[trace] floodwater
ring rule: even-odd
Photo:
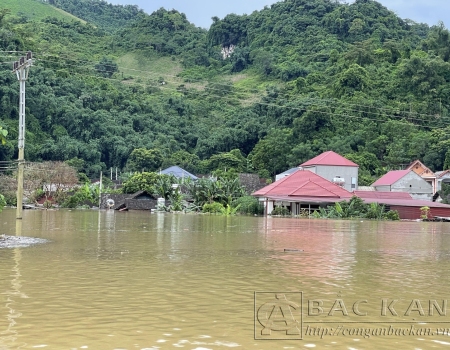
[[[23,219],[17,223],[14,209],[5,209],[0,215],[0,234],[26,236],[47,239],[48,243],[16,248],[0,249],[0,349],[221,349],[412,349],[450,349],[450,312],[447,312],[450,287],[450,223],[346,221],[170,214],[151,214],[147,212],[83,211],[25,211]]]

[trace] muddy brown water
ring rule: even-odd
[[[150,214],[146,212],[86,211],[25,211],[23,220],[17,225],[14,209],[6,209],[0,214],[1,234],[46,239],[49,243],[0,250],[0,349],[240,349],[443,349],[450,347],[450,315],[449,308],[450,223],[344,221],[171,214]]]

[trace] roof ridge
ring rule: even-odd
[[[293,193],[294,193],[305,186],[306,185],[312,181],[309,179],[297,187],[296,188],[296,189],[289,193],[288,196],[289,196]]]
[[[327,188],[318,183],[310,178],[308,178],[308,181],[307,181],[293,191],[288,194],[288,196],[290,196],[294,193],[298,191],[300,189],[306,186],[307,184],[312,183],[319,187],[323,190],[334,195],[338,197],[342,197],[334,191]],[[317,174],[314,175],[321,177],[324,180],[328,181],[329,183],[334,185],[341,189],[343,189],[343,188],[324,178]]]
[[[302,166],[315,166],[319,165],[338,166],[346,166],[359,167],[359,165],[339,154],[331,150],[329,150],[318,155],[299,165]]]

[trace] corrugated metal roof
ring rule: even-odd
[[[352,197],[352,193],[314,173],[308,170],[300,170],[273,183],[253,193],[254,196],[265,197],[271,196],[302,197],[331,197],[338,200]]]
[[[327,151],[304,163],[299,166],[303,166],[326,165],[335,166],[347,166],[358,167],[358,165],[351,161],[332,151]]]
[[[374,186],[388,186],[392,185],[410,172],[412,171],[410,170],[398,170],[394,171],[390,171],[384,175],[371,185]]]
[[[441,178],[449,174],[450,172],[450,170],[446,170],[444,171],[439,171],[435,173],[435,174],[437,178]]]
[[[419,200],[411,199],[413,200],[405,199],[388,199],[368,198],[362,198],[364,202],[369,203],[378,203],[387,205],[392,206],[418,207],[424,207],[426,206],[430,208],[445,208],[450,209],[450,205],[434,202],[423,200]]]
[[[190,178],[194,180],[196,180],[199,178],[185,170],[178,166],[173,166],[161,171],[161,174],[169,175],[173,175],[178,178]]]
[[[354,192],[355,195],[363,199],[375,198],[380,199],[394,199],[409,200],[413,200],[413,199],[409,193],[405,192],[395,192],[373,191],[361,191],[359,190]]]
[[[292,168],[280,174],[276,175],[277,177],[280,176],[284,176],[289,175],[297,171],[298,170],[300,169],[297,166],[296,168]]]

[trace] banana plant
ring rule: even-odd
[[[6,144],[6,136],[8,135],[8,131],[5,129],[3,129],[0,125],[0,141],[2,145]]]

